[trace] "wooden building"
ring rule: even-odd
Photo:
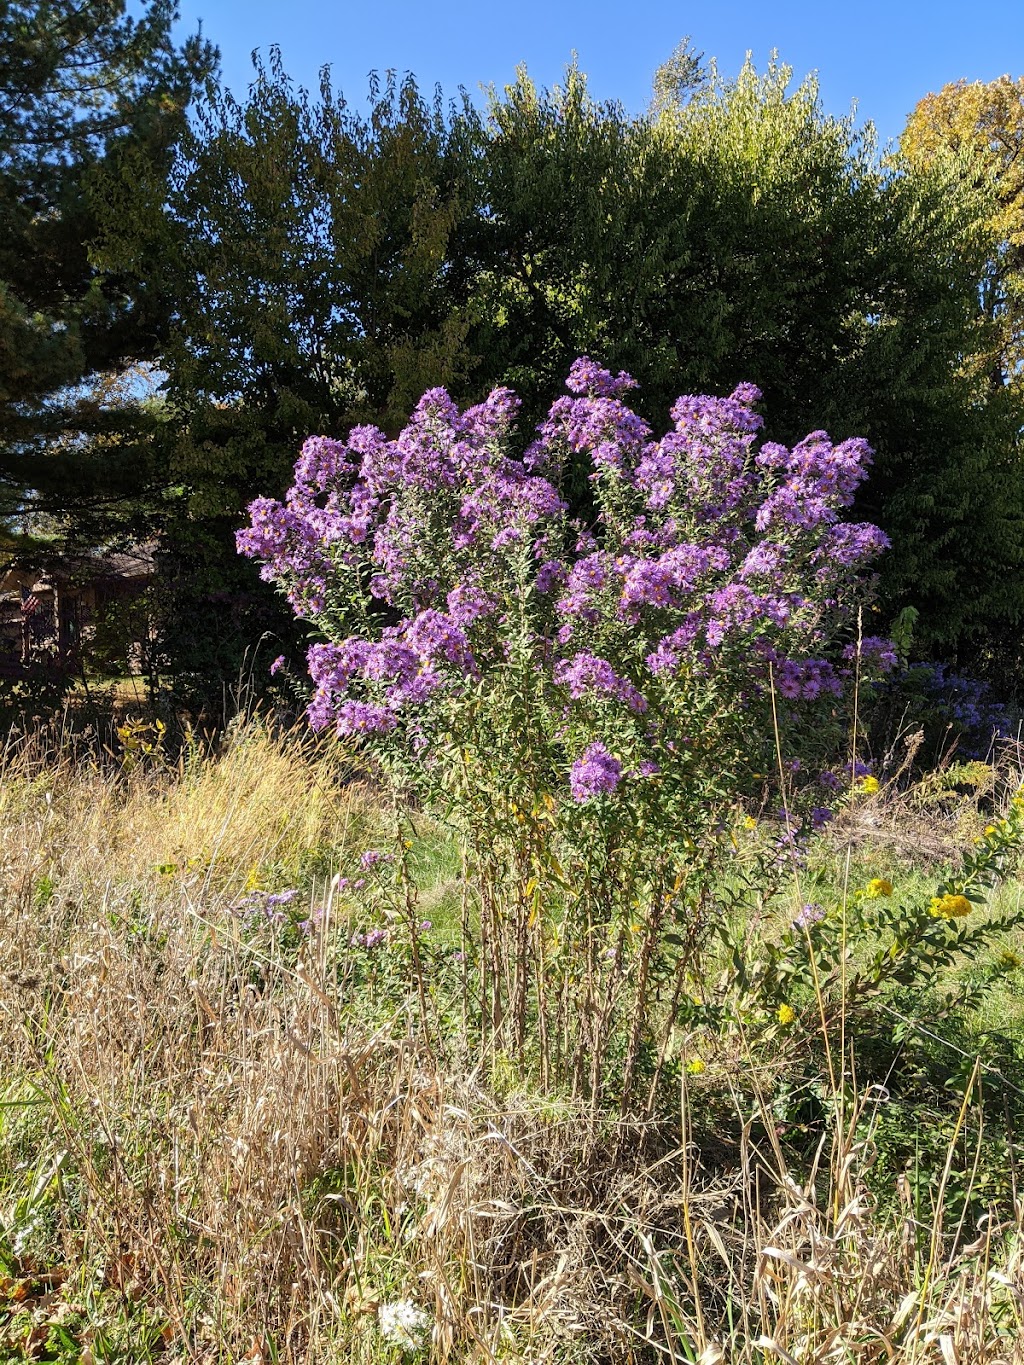
[[[14,567],[0,577],[0,664],[30,663],[35,659],[47,658],[67,667],[79,662],[96,630],[97,622],[110,607],[138,596],[153,579],[152,548],[142,546],[134,552],[85,556],[62,561],[44,570]]]

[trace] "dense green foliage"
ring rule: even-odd
[[[266,630],[279,634],[288,627],[270,598],[255,591],[254,574],[235,557],[232,537],[257,489],[284,487],[298,444],[309,430],[344,435],[353,422],[370,420],[393,426],[425,385],[440,382],[465,387],[465,280],[472,266],[453,234],[472,203],[465,121],[423,101],[411,80],[374,87],[368,117],[357,114],[323,82],[318,101],[292,86],[273,53],[269,69],[261,66],[244,105],[215,90],[183,142],[168,188],[155,179],[133,216],[126,213],[139,182],[135,172],[107,223],[105,255],[157,281],[173,312],[173,326],[162,358],[169,411],[161,448],[167,480],[180,490],[163,543],[164,573],[173,584],[164,615],[165,645],[187,690],[202,690],[235,673],[246,648]]]
[[[991,192],[988,224],[990,232],[989,255],[982,291],[982,307],[993,323],[993,352],[988,358],[990,377],[995,386],[1024,381],[1024,137],[1024,77],[1015,81],[1005,75],[989,83],[960,80],[922,98],[912,112],[900,140],[901,151],[910,161],[928,165],[947,161],[960,178],[974,179]]]
[[[129,157],[158,178],[168,172],[188,101],[215,64],[215,51],[197,37],[178,47],[170,34],[177,13],[171,0],[150,0],[137,18],[128,17],[124,0],[83,5],[66,0],[4,5],[0,26],[0,545],[24,551],[63,531],[87,546],[109,537],[127,511],[130,534],[147,529],[141,505],[154,469],[147,453],[153,420],[135,402],[111,401],[112,376],[158,355],[166,333],[167,299],[137,272],[99,269],[91,247],[98,231],[97,211],[115,167]]]
[[[773,65],[762,78],[748,65],[734,83],[711,80],[648,122],[588,102],[581,78],[571,73],[564,92],[539,96],[524,79],[492,107],[483,164],[494,234],[493,273],[482,278],[485,321],[475,338],[494,376],[540,392],[553,392],[555,374],[582,350],[641,379],[641,407],[652,415],[680,390],[728,392],[737,381],[754,381],[764,393],[768,429],[774,438],[791,442],[817,421],[837,439],[864,434],[877,450],[877,466],[860,512],[884,527],[895,545],[883,568],[883,608],[891,615],[908,603],[920,608],[923,637],[945,649],[998,620],[1015,619],[1019,604],[1012,577],[1021,552],[1021,504],[1015,470],[1020,410],[1005,394],[979,394],[963,361],[986,344],[977,291],[985,266],[984,197],[947,172],[879,162],[869,136],[823,114],[813,80],[791,91],[789,70]]]
[[[91,417],[120,430],[105,445],[130,456],[138,531],[163,525],[162,635],[166,662],[191,692],[217,692],[264,631],[287,640],[289,628],[248,568],[235,560],[231,535],[256,491],[283,491],[299,440],[311,430],[343,438],[355,423],[373,421],[392,433],[419,391],[443,383],[459,402],[478,398],[497,382],[515,386],[532,418],[544,412],[571,360],[583,352],[640,380],[639,410],[653,419],[678,392],[723,392],[746,380],[763,389],[768,434],[789,443],[817,421],[836,439],[866,435],[878,460],[860,515],[881,525],[895,544],[881,571],[880,625],[908,605],[918,609],[918,647],[930,653],[992,656],[1016,629],[1023,536],[1019,465],[1020,393],[982,380],[979,358],[992,354],[997,324],[980,300],[992,253],[990,190],[949,159],[879,158],[870,133],[824,114],[813,79],[793,88],[790,71],[777,63],[726,82],[683,47],[659,74],[651,113],[639,118],[592,100],[577,68],[554,91],[538,91],[524,72],[481,111],[422,97],[411,77],[373,85],[365,114],[348,105],[325,79],[317,96],[294,87],[274,52],[242,102],[212,87],[189,129],[170,132],[122,138],[88,207],[101,218],[88,270],[92,295],[118,281],[144,281],[144,300],[128,307],[128,321],[147,335],[117,354],[159,355],[164,405],[134,412],[94,402]],[[64,442],[61,480],[95,478],[94,443]],[[49,422],[24,417],[56,471]],[[77,525],[80,540],[103,533],[94,516]],[[584,511],[589,497],[582,474],[573,496]],[[104,452],[104,471],[124,465]]]

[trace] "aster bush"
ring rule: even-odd
[[[625,1103],[645,1057],[658,1072],[674,1008],[715,914],[713,873],[726,848],[724,813],[740,799],[763,799],[767,772],[785,775],[787,837],[799,837],[800,811],[822,801],[799,784],[821,724],[837,724],[853,673],[891,668],[896,658],[887,640],[856,637],[856,610],[869,586],[863,570],[887,543],[878,527],[841,521],[871,461],[867,443],[814,432],[792,449],[759,440],[758,389],[741,384],[729,398],[681,397],[672,408],[672,428],[659,439],[625,401],[635,382],[581,357],[530,445],[516,445],[516,396],[503,387],[462,413],[442,389],[425,393],[405,430],[393,441],[374,427],[356,427],[344,443],[317,437],[305,442],[286,500],[257,499],[238,543],[322,638],[309,649],[311,723],[367,750],[402,790],[455,822],[463,837],[471,887],[463,917],[464,952],[480,1028],[493,1048],[521,1053],[532,1038],[542,1075],[596,1097],[612,1085]],[[591,516],[572,518],[561,490],[584,468],[589,479]]]

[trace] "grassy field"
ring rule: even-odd
[[[423,816],[397,809],[334,750],[247,723],[212,754],[193,746],[171,760],[155,727],[129,730],[117,758],[29,739],[7,751],[0,802],[0,1361],[398,1362],[935,1362],[942,1365],[1024,1362],[1024,1196],[1017,1135],[1024,1122],[1024,976],[1016,936],[996,936],[984,951],[835,1013],[824,982],[794,988],[786,1008],[767,1009],[739,987],[726,936],[713,940],[653,1083],[622,1112],[595,1106],[476,1031],[464,953],[475,913],[456,838]],[[754,963],[785,933],[795,898],[845,908],[872,878],[893,882],[892,900],[921,898],[984,830],[1002,790],[979,769],[947,772],[859,802],[813,848],[799,883],[770,898],[723,896],[734,940]],[[366,898],[377,850],[396,850],[399,869],[383,901]],[[1024,888],[1011,868],[977,919],[1018,909]],[[843,974],[872,961],[871,934],[851,943]]]

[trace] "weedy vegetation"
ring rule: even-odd
[[[866,632],[879,530],[839,520],[871,460],[865,444],[813,434],[791,450],[758,439],[757,390],[742,385],[729,399],[681,398],[660,441],[624,402],[632,382],[581,360],[532,445],[516,446],[514,396],[502,389],[465,414],[433,390],[396,441],[358,427],[347,442],[307,442],[286,501],[258,500],[240,540],[313,627],[311,729],[284,731],[256,713],[239,718],[215,747],[141,719],[122,726],[115,752],[37,731],[8,744],[1,797],[0,1349],[12,1360],[636,1362],[936,1362],[1024,1362],[1024,1217],[1016,1136],[1024,1116],[1021,759],[1007,740],[981,758],[921,766],[917,731],[865,762],[871,717],[889,709],[902,646]],[[588,491],[573,517],[561,490],[583,467]]]

